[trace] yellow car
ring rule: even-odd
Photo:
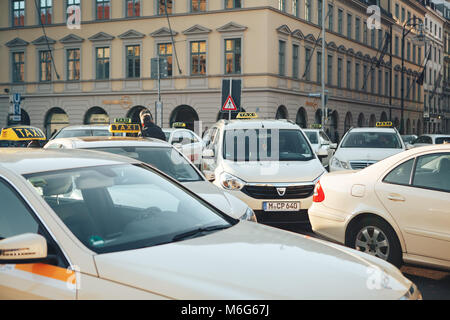
[[[323,175],[316,186],[312,205],[308,212],[313,231],[320,235],[390,262],[398,266],[404,262],[450,269],[450,145],[445,144],[426,147],[415,148],[390,157],[360,171],[341,171]]]

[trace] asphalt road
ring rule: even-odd
[[[405,265],[399,270],[409,279],[415,283],[421,292],[424,300],[450,300],[450,271],[432,269],[418,266]],[[315,235],[308,223],[303,225],[293,225],[289,226],[285,225],[280,225],[276,227],[317,238],[320,238],[320,236]]]

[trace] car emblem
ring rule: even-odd
[[[284,196],[286,192],[286,188],[276,188],[277,190],[277,192],[281,197]]]

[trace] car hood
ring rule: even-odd
[[[288,183],[301,182],[312,182],[326,171],[318,159],[313,159],[308,161],[281,161],[243,162],[235,162],[227,160],[223,162],[223,171],[227,172],[247,182],[253,183],[254,182]]]
[[[295,299],[397,299],[403,296],[412,284],[393,266],[380,259],[337,245],[263,225],[241,220],[237,225],[208,235],[174,243],[140,249],[98,255],[94,257],[100,277],[109,280],[174,299]]]
[[[218,209],[232,217],[238,219],[244,215],[248,207],[249,206],[242,201],[228,192],[219,188],[213,184],[207,181],[200,181],[196,182],[187,182],[182,184],[196,194]]]
[[[341,161],[379,161],[396,154],[405,150],[401,149],[389,149],[367,148],[339,148],[336,152],[334,156]]]

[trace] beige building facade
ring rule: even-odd
[[[166,128],[174,122],[185,121],[191,128],[196,120],[202,121],[203,129],[218,120],[221,103],[222,80],[231,78],[242,80],[241,109],[257,113],[263,118],[287,118],[305,127],[321,121],[320,99],[307,96],[320,90],[320,69],[324,67],[330,113],[327,128],[332,138],[339,137],[352,126],[373,126],[376,121],[391,120],[399,127],[401,119],[400,86],[401,73],[405,78],[404,120],[406,133],[423,133],[423,114],[424,96],[423,87],[415,84],[424,56],[424,48],[410,43],[408,57],[405,52],[405,69],[401,70],[401,55],[396,48],[396,38],[402,35],[402,11],[423,20],[426,8],[416,1],[381,1],[380,29],[367,29],[367,4],[363,1],[327,1],[326,40],[326,49],[322,48],[320,38],[321,0],[178,0],[168,1],[168,14],[166,18],[163,1],[144,0],[42,0],[36,8],[34,0],[8,1],[0,2],[0,56],[3,63],[0,79],[0,126],[11,124],[9,94],[20,93],[25,99],[22,103],[22,121],[44,129],[48,135],[65,125],[109,122],[117,117],[134,116],[144,107],[154,112],[158,94],[158,82],[151,77],[151,59],[160,55],[168,60],[170,77],[161,80],[161,98],[163,102],[163,123]],[[81,29],[68,29],[66,9],[71,5],[79,5],[81,9]],[[379,60],[385,39],[391,33],[392,39],[383,60]],[[325,66],[320,66],[321,54],[326,54]],[[399,4],[399,18],[395,11],[395,4]],[[39,24],[39,18],[45,23],[44,28]]]

